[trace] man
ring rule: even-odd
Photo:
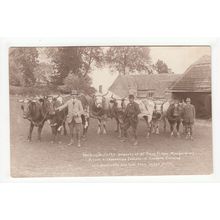
[[[189,98],[186,99],[186,104],[183,108],[183,124],[185,128],[186,135],[186,139],[191,138],[189,139],[193,140],[193,126],[195,118],[195,109],[194,105],[191,104],[191,99]]]
[[[174,104],[173,102],[169,107],[167,111],[167,118],[169,122],[170,126],[171,136],[175,135],[174,134],[174,127],[176,123],[176,129],[178,138],[180,136],[179,129],[181,121],[181,110],[179,102],[179,100],[174,100]]]
[[[90,117],[89,109],[90,111],[89,107],[89,103],[88,100],[87,100],[85,95],[82,93],[78,95],[78,99],[81,101],[83,109],[83,114],[81,115],[83,130],[82,139],[85,140],[86,140],[86,137],[89,125],[89,115]]]
[[[77,146],[79,147],[81,146],[80,139],[80,132],[82,121],[81,116],[83,113],[83,109],[81,101],[77,99],[78,94],[76,90],[73,90],[71,94],[71,99],[65,103],[65,104],[57,108],[56,110],[60,111],[66,108],[68,108],[68,111],[67,120],[70,132],[71,139],[69,145],[73,145],[74,141],[74,127],[75,129],[77,142]]]
[[[134,100],[134,95],[129,95],[129,104],[127,106],[125,110],[124,117],[124,130],[123,134],[124,138],[127,138],[127,131],[131,126],[132,128],[134,139],[134,145],[136,145],[138,144],[137,140],[137,136],[136,132],[138,123],[138,114],[142,113],[141,112],[139,106]],[[122,140],[125,141],[125,140],[126,139]]]

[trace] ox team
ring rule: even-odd
[[[54,139],[61,126],[65,126],[65,121],[67,121],[69,127],[70,133],[70,141],[69,145],[74,145],[74,130],[75,130],[77,145],[79,148],[81,145],[81,135],[80,133],[82,124],[83,126],[83,136],[85,138],[88,127],[89,121],[89,105],[86,100],[85,96],[80,96],[84,99],[80,99],[77,91],[73,90],[71,93],[71,99],[65,103],[60,106],[53,105],[52,111],[51,108],[45,113],[35,122],[33,117],[28,116],[27,117],[27,112],[24,111],[24,107],[22,106],[24,113],[24,118],[28,119],[31,123],[28,139],[31,140],[31,134],[34,126],[39,127],[39,140],[40,138],[40,134],[43,125],[46,120],[49,120],[54,135]],[[171,136],[175,135],[174,134],[174,126],[176,126],[177,136],[180,136],[179,128],[182,121],[184,128],[184,132],[186,136],[186,139],[190,139],[193,140],[193,126],[195,118],[195,107],[191,103],[191,99],[187,97],[186,102],[179,103],[179,100],[174,100],[169,106],[166,113],[166,117],[170,125]],[[133,145],[137,145],[138,143],[137,137],[138,117],[141,112],[139,105],[135,100],[134,95],[130,94],[128,97],[128,102],[126,106],[123,98],[121,106],[116,107],[117,111],[109,117],[114,117],[119,124],[121,129],[120,136],[123,142],[127,141],[128,136],[127,131],[131,127],[132,131],[132,135],[134,140]],[[101,122],[104,117],[106,122],[106,116],[105,111],[102,111],[102,115],[95,116],[99,121],[98,133],[100,133],[101,126]],[[47,102],[42,102],[41,99],[42,105],[42,109],[47,108],[44,106],[48,106]],[[30,107],[34,103],[30,102],[29,104],[28,111],[30,111]],[[95,112],[90,112],[90,118],[92,115],[96,115]],[[95,108],[92,105],[91,109],[98,109],[98,112],[100,112],[99,108]],[[104,133],[106,133],[105,126],[104,122]],[[93,104],[96,105],[96,100],[94,100]],[[156,111],[154,115],[157,115]],[[122,107],[120,111],[118,110]],[[152,119],[154,116],[152,114]],[[98,102],[98,106],[100,105]],[[31,115],[30,112],[28,114]]]

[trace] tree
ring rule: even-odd
[[[101,47],[82,47],[78,48],[78,49],[82,59],[82,63],[81,72],[83,76],[87,76],[90,72],[91,71],[93,66],[95,65],[97,67],[102,67],[102,66],[104,62],[104,55],[103,48]]]
[[[81,67],[81,58],[79,55],[76,47],[60,47],[56,48],[48,48],[47,53],[49,56],[51,60],[52,65],[54,70],[51,76],[51,82],[56,85],[62,85],[64,80],[68,75],[70,73],[79,74],[79,71]]]
[[[93,95],[95,91],[96,91],[94,87],[92,87],[92,83],[91,79],[88,75],[86,76],[78,76],[73,74],[69,74],[65,79],[64,82],[64,86],[61,87],[66,91],[70,92],[74,89],[85,94]]]
[[[34,76],[36,80],[36,83],[44,84],[48,84],[47,85],[51,82],[51,77],[53,74],[54,70],[52,65],[48,63],[44,62],[40,62],[37,66],[34,71]]]
[[[159,73],[168,73],[168,67],[166,63],[161,60],[158,59],[158,60],[155,65],[156,69],[158,72]]]
[[[106,62],[111,66],[109,67],[116,70],[122,75],[126,75],[130,73],[132,73],[136,71],[140,72],[143,71],[147,73],[148,73],[148,68],[151,62],[150,53],[150,49],[147,47],[111,47],[107,50],[106,57]]]
[[[29,86],[34,85],[35,81],[34,72],[34,70],[38,64],[38,52],[36,48],[26,47],[21,47],[17,48],[10,48],[9,53],[9,76],[10,84],[12,85],[16,85]]]
[[[54,69],[53,73],[51,77],[52,81],[52,83],[57,85],[61,85],[63,84],[65,79],[69,74],[74,74],[72,75],[87,77],[90,72],[92,68],[93,65],[100,66],[102,65],[104,55],[101,47],[61,47],[59,48],[48,48],[45,52],[51,61],[52,64]]]

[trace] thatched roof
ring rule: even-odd
[[[207,55],[203,56],[199,60],[194,63],[184,72],[183,76],[172,85],[168,89],[172,92],[211,92],[211,57]]]
[[[154,92],[154,96],[162,97],[166,94],[165,93],[169,86],[171,86],[175,81],[181,77],[180,74],[153,74],[149,75],[131,75],[123,76],[119,75],[110,87],[109,91],[120,97],[127,97],[130,92],[128,91],[135,90],[138,92],[145,92],[150,91]]]

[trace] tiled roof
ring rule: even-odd
[[[211,92],[211,57],[206,55],[202,57],[197,61],[190,66],[185,72],[182,77],[169,87],[169,90],[173,92]]]
[[[181,77],[181,74],[151,74],[149,75],[133,75],[121,76],[119,75],[110,87],[109,90],[118,96],[122,97],[126,97],[129,93],[129,90],[143,91],[141,93],[144,91],[154,91],[154,95],[157,96],[164,96],[165,92],[168,88],[170,86],[178,79]]]

